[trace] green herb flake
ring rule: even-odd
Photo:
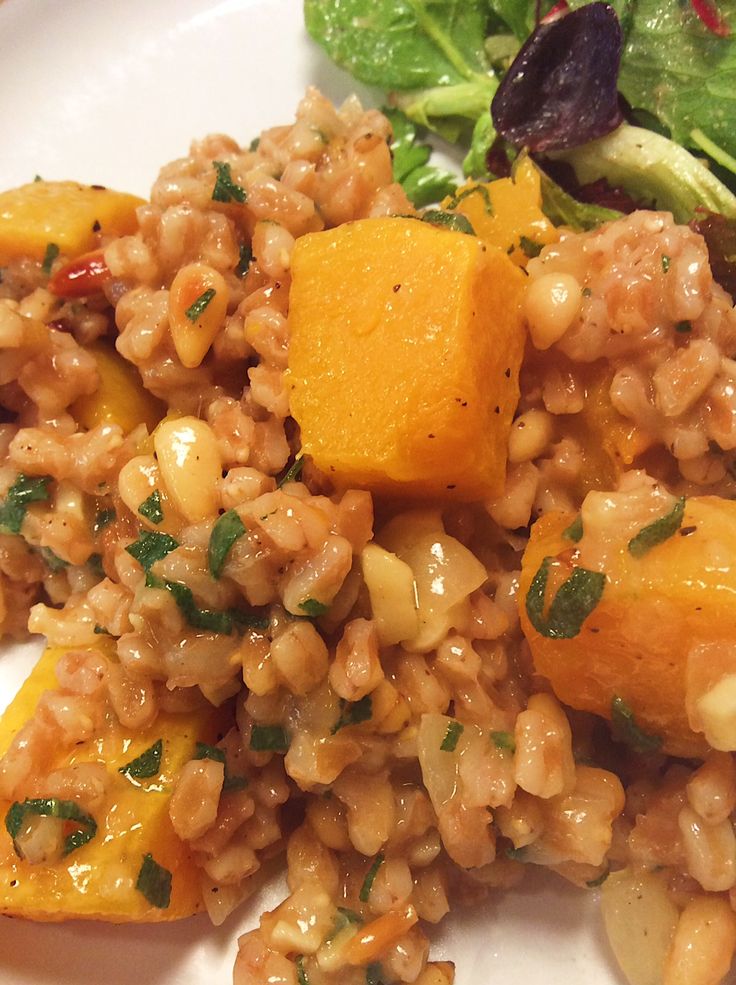
[[[513,734],[507,731],[492,731],[490,734],[491,739],[496,748],[505,753],[513,754],[516,749],[515,740]]]
[[[579,514],[576,518],[562,533],[563,538],[570,540],[576,543],[582,539],[584,533],[583,528],[582,518]]]
[[[459,213],[454,213],[438,210],[430,210],[421,215],[421,220],[435,226],[470,235],[475,235],[474,229],[468,218]]]
[[[303,457],[299,455],[294,461],[281,478],[277,482],[277,488],[280,488],[284,485],[290,482],[295,482],[299,480],[305,461]]]
[[[675,326],[675,331],[678,333],[683,334],[692,333],[692,325],[690,321],[684,320],[678,322]]]
[[[50,476],[30,477],[20,473],[8,491],[5,499],[0,505],[0,527],[9,533],[19,535],[28,505],[34,502],[44,502],[49,500],[48,483],[52,481]]]
[[[236,276],[240,278],[244,277],[248,270],[253,255],[251,247],[245,244],[241,244],[239,248],[239,260],[234,272]]]
[[[42,547],[40,550],[41,555],[46,565],[52,573],[57,573],[63,570],[69,566],[69,562],[61,558],[52,550],[46,547]]]
[[[138,513],[156,525],[160,524],[163,520],[164,516],[161,504],[161,496],[158,489],[155,489],[138,507]]]
[[[97,635],[111,635],[107,629],[99,624],[95,624],[93,632]]]
[[[610,870],[606,869],[597,877],[591,880],[586,881],[586,886],[589,888],[597,888],[601,886],[606,880],[610,874]]]
[[[258,751],[286,752],[290,744],[290,740],[287,732],[282,725],[253,725],[250,738],[250,750]]]
[[[43,180],[42,176],[38,174],[36,174],[33,179],[34,184],[35,183],[42,182]]]
[[[87,564],[91,571],[100,578],[104,578],[105,574],[102,560],[102,556],[98,553],[92,553],[87,560]]]
[[[156,776],[160,773],[163,748],[163,741],[160,737],[156,742],[137,757],[117,770],[129,779],[138,780]]]
[[[524,847],[517,848],[512,845],[506,848],[505,853],[506,857],[511,860],[521,862],[526,862],[527,853],[525,853]]]
[[[310,985],[308,975],[304,967],[304,955],[298,955],[295,960],[297,975],[297,979],[298,985]]]
[[[492,201],[487,186],[481,183],[471,186],[456,194],[447,203],[447,208],[455,210],[461,202],[473,195],[479,195],[483,199],[484,211],[490,216],[495,215]]]
[[[534,258],[539,256],[543,248],[543,245],[523,235],[520,237],[519,246],[523,253],[529,258]]]
[[[219,517],[213,526],[208,547],[208,561],[211,574],[216,579],[220,579],[227,556],[236,541],[246,533],[246,528],[235,509],[230,509]]]
[[[67,855],[90,841],[97,833],[97,824],[93,817],[83,811],[75,802],[53,798],[40,798],[38,799],[28,799],[21,803],[16,801],[11,806],[6,815],[5,826],[14,843],[22,828],[27,817],[32,816],[54,817],[78,825],[78,829],[67,835],[64,841],[63,854]]]
[[[378,962],[373,962],[366,967],[366,977],[365,979],[366,985],[383,985],[383,973],[381,964]]]
[[[52,266],[54,262],[58,257],[60,252],[59,246],[52,242],[47,244],[41,268],[43,273],[48,276],[50,275]]]
[[[586,286],[582,288],[581,293],[582,297],[587,299],[591,297],[593,292],[591,288]]]
[[[227,792],[232,790],[245,788],[248,784],[247,780],[244,776],[233,775],[229,774],[227,766],[225,751],[219,747],[200,742],[197,742],[192,760],[198,760],[209,759],[223,764],[224,770],[223,791]]]
[[[668,255],[662,254],[661,257],[661,265],[663,273],[668,273],[670,268],[671,263],[671,259]]]
[[[577,566],[558,590],[546,615],[544,614],[546,590],[550,566],[555,559],[551,557],[545,557],[533,579],[527,594],[525,603],[527,615],[535,629],[543,636],[554,639],[569,639],[577,636],[585,620],[595,608],[600,600],[604,590],[606,579],[605,574],[588,570]]]
[[[341,699],[341,711],[339,717],[331,729],[331,734],[334,735],[341,729],[347,726],[356,725],[369,720],[372,716],[372,700],[370,695],[366,695],[355,703],[349,703]]]
[[[100,510],[95,517],[93,527],[93,531],[96,535],[116,518],[116,512],[114,508]]]
[[[141,893],[152,906],[158,909],[167,909],[170,904],[172,876],[171,872],[158,864],[150,853],[146,853],[138,875],[135,888]]]
[[[185,315],[190,321],[194,323],[198,321],[208,306],[215,296],[216,292],[214,288],[208,288],[185,310]]]
[[[191,627],[226,635],[230,634],[233,630],[233,618],[231,612],[199,608],[196,603],[191,588],[180,582],[165,580],[162,585],[173,597],[178,607]]]
[[[463,733],[465,727],[459,722],[455,721],[451,721],[448,725],[443,739],[440,746],[440,750],[446,752],[454,752],[457,746],[459,739]]]
[[[660,750],[663,741],[661,737],[647,733],[641,729],[636,720],[633,710],[624,699],[618,696],[614,696],[611,703],[611,717],[612,731],[615,738],[623,742],[636,752],[642,754],[651,754]]]
[[[212,200],[225,203],[234,202],[245,203],[246,199],[246,191],[232,179],[231,167],[229,163],[217,161],[213,161],[213,166],[217,174],[217,176],[212,195]]]
[[[249,146],[249,150],[254,153],[258,148],[260,144],[260,137],[256,137],[251,140]]]
[[[312,618],[316,618],[323,615],[329,610],[329,606],[315,599],[309,598],[300,603],[298,607],[302,610],[307,617]]]
[[[143,531],[137,540],[129,545],[125,549],[143,568],[147,575],[146,584],[151,588],[156,580],[150,574],[153,564],[162,559],[180,546],[178,542],[172,535],[153,531]],[[157,587],[162,587],[160,582]]]
[[[673,536],[681,526],[683,518],[686,499],[684,496],[678,499],[670,512],[642,528],[628,543],[628,549],[631,555],[636,558],[640,558],[647,554],[651,549]]]
[[[360,901],[364,903],[368,901],[372,887],[379,869],[383,863],[385,858],[384,853],[379,853],[375,858],[368,871],[365,877],[360,890],[359,897]]]

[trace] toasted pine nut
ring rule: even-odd
[[[174,420],[163,420],[154,433],[154,445],[163,482],[176,508],[191,523],[216,515],[219,503],[218,487],[222,474],[221,459],[214,433],[206,423],[193,417],[184,417]]]
[[[169,323],[175,349],[183,365],[188,368],[195,368],[200,365],[216,336],[223,326],[228,304],[228,288],[222,275],[212,267],[201,263],[193,263],[179,270],[172,283],[169,296]]]

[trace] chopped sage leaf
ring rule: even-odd
[[[369,898],[372,887],[379,869],[384,861],[384,853],[379,853],[375,858],[368,871],[365,877],[360,890],[359,896],[360,902],[367,902]]]
[[[19,534],[29,503],[49,501],[50,495],[47,484],[52,481],[50,476],[30,477],[21,472],[8,490],[5,500],[0,505],[0,527],[13,534]]]
[[[153,564],[162,559],[179,547],[178,541],[171,535],[164,533],[152,531],[143,531],[137,540],[129,545],[125,549],[132,557],[140,563],[147,575],[146,583],[150,588],[154,580],[150,573]]]
[[[223,791],[229,791],[237,789],[242,789],[248,785],[247,779],[243,776],[233,775],[229,774],[227,766],[225,751],[218,747],[197,741],[193,760],[209,759],[223,764],[224,770]]]
[[[523,846],[519,848],[515,848],[513,845],[505,849],[506,858],[521,862],[526,862],[526,854]]]
[[[144,517],[157,525],[163,521],[164,516],[161,504],[161,496],[159,490],[155,489],[138,507],[138,512]]]
[[[628,550],[636,558],[641,558],[653,548],[673,536],[681,526],[683,518],[686,499],[684,496],[678,499],[670,512],[642,528],[628,543]]]
[[[337,906],[338,915],[345,920],[346,924],[352,923],[358,925],[363,923],[362,918],[352,909],[345,907]]]
[[[661,264],[662,270],[665,274],[669,272],[670,267],[671,263],[671,259],[668,255],[662,254],[661,257]]]
[[[366,695],[355,703],[349,703],[341,699],[340,705],[341,709],[340,716],[330,730],[332,735],[336,734],[341,728],[352,725],[356,725],[369,720],[372,715],[372,700],[370,695]]]
[[[454,210],[463,201],[469,197],[474,195],[478,195],[483,199],[484,209],[489,216],[494,216],[494,209],[487,186],[484,184],[480,183],[464,189],[453,196],[451,200],[447,202],[446,208]]]
[[[624,699],[618,696],[614,696],[611,705],[611,717],[612,729],[614,737],[628,745],[634,751],[641,754],[650,754],[659,751],[663,741],[661,737],[644,732],[637,723],[633,710]]]
[[[185,311],[185,316],[192,322],[197,322],[217,293],[214,288],[207,288]]]
[[[475,235],[475,231],[469,220],[463,215],[459,213],[452,213],[439,210],[430,210],[421,215],[421,220],[433,225],[469,235]]]
[[[116,519],[116,512],[114,508],[100,510],[96,515],[93,527],[93,531],[95,534],[100,532],[106,526],[114,520]]]
[[[158,864],[150,853],[145,853],[135,888],[144,896],[151,905],[158,909],[167,909],[170,904],[172,876],[171,872]]]
[[[305,464],[303,456],[298,456],[294,461],[281,478],[277,482],[277,488],[280,488],[288,482],[297,482]]]
[[[14,802],[6,814],[5,823],[6,829],[10,835],[18,852],[15,842],[28,815],[52,817],[78,825],[78,829],[67,835],[64,841],[63,854],[67,855],[90,841],[97,833],[97,824],[93,817],[82,810],[75,802],[53,798],[41,798],[37,799],[27,799],[23,802]]]
[[[583,287],[581,293],[584,298],[590,298],[592,295],[592,290],[591,288],[586,286],[587,287]]]
[[[54,551],[46,547],[41,547],[40,552],[46,565],[52,573],[57,573],[63,570],[69,566],[69,562],[68,562],[56,555]]]
[[[244,203],[246,200],[246,193],[244,189],[234,181],[231,172],[231,167],[229,163],[217,161],[213,161],[213,166],[217,173],[217,177],[211,198],[216,201],[225,203],[232,202]]]
[[[692,332],[692,326],[691,321],[683,320],[676,323],[675,328],[676,332],[684,334]]]
[[[597,888],[601,886],[606,880],[610,874],[610,870],[606,869],[597,877],[591,880],[586,881],[586,886],[589,888]]]
[[[605,574],[578,567],[574,568],[572,574],[560,586],[545,616],[545,598],[550,565],[555,559],[551,557],[545,557],[532,581],[526,597],[526,612],[534,628],[543,636],[554,639],[569,639],[577,636],[587,616],[595,609],[603,594],[606,578]]]
[[[135,758],[117,770],[130,779],[144,779],[156,776],[160,773],[163,745],[163,741],[160,737],[156,742]]]
[[[513,734],[507,731],[491,731],[490,736],[492,741],[499,750],[513,754],[516,748],[515,741]]]
[[[298,606],[305,614],[308,618],[316,618],[325,614],[328,610],[329,606],[315,599],[309,598],[302,602]]]
[[[304,966],[304,955],[298,955],[295,960],[297,975],[297,979],[298,985],[310,985],[308,976]]]
[[[87,563],[92,572],[100,578],[104,577],[104,569],[102,561],[102,556],[98,553],[93,553],[88,557]]]
[[[48,276],[51,272],[51,269],[54,262],[58,257],[60,252],[59,246],[52,242],[47,244],[41,268],[43,273]]]
[[[443,739],[440,746],[440,751],[450,752],[454,752],[458,742],[464,730],[464,726],[459,722],[455,721],[451,721],[448,725]]]
[[[248,270],[253,255],[251,247],[245,244],[241,244],[239,248],[239,261],[235,268],[234,274],[240,278],[244,277]]]
[[[107,629],[100,625],[96,624],[93,631],[97,635],[111,635]]]
[[[583,536],[583,527],[582,518],[580,515],[563,531],[562,536],[566,539],[570,540],[574,542],[579,542]]]
[[[277,725],[253,725],[251,732],[250,743],[250,748],[255,751],[264,751],[285,752],[289,749],[290,741],[289,736],[283,726]]]
[[[208,561],[211,574],[216,579],[220,578],[227,556],[235,542],[246,533],[246,528],[235,509],[230,509],[219,517],[213,526],[208,547]]]
[[[165,580],[162,585],[173,597],[177,605],[190,626],[197,628],[227,635],[233,631],[233,618],[231,612],[199,608],[196,603],[191,588],[180,582]]]
[[[523,253],[530,259],[539,256],[543,248],[543,245],[523,235],[520,237],[519,246]]]
[[[260,142],[260,137],[256,137],[251,140],[249,146],[249,151],[254,152],[258,149]]]

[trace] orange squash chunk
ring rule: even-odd
[[[125,433],[129,433],[140,423],[145,423],[150,434],[166,413],[166,406],[144,387],[136,368],[126,360],[112,347],[102,342],[96,342],[86,348],[96,359],[100,382],[98,388],[94,393],[81,396],[72,404],[72,414],[87,429],[100,425],[118,424]]]
[[[88,186],[69,181],[49,182],[37,181],[0,194],[0,264],[22,255],[42,260],[50,243],[55,244],[63,256],[73,258],[94,248],[103,236],[132,234],[137,228],[136,208],[144,202],[138,197],[98,186]]]
[[[98,826],[94,838],[54,864],[32,864],[17,857],[4,822],[0,827],[0,913],[41,921],[76,919],[147,922],[168,921],[188,916],[203,909],[199,872],[186,846],[176,837],[167,811],[174,778],[182,765],[194,756],[196,741],[213,742],[222,716],[215,708],[180,714],[160,713],[151,727],[132,734],[119,725],[68,750],[60,750],[53,769],[96,761],[106,765],[110,784],[102,807],[94,816]],[[0,756],[6,751],[14,736],[32,714],[43,691],[56,689],[55,667],[65,649],[52,646],[45,651],[33,671],[0,720]],[[167,908],[157,908],[134,886],[146,854],[171,873],[171,898]],[[118,771],[161,739],[163,744],[160,772],[148,778],[130,780]],[[11,803],[0,798],[0,820],[4,821]],[[101,648],[109,647],[109,642],[102,636]]]
[[[508,433],[519,396],[518,375],[526,335],[519,310],[525,279],[504,253],[486,246],[479,238],[411,219],[398,217],[362,220],[299,238],[292,257],[289,375],[291,411],[300,425],[303,451],[340,486],[361,486],[380,493],[470,500],[497,495],[504,485]]]
[[[716,497],[695,497],[687,499],[679,531],[639,557],[632,555],[625,541],[611,548],[605,566],[606,581],[601,598],[572,639],[548,638],[532,625],[525,604],[531,584],[545,557],[575,566],[576,543],[562,534],[575,518],[571,514],[551,513],[536,521],[523,560],[519,594],[522,627],[530,645],[537,671],[549,679],[557,696],[570,706],[610,718],[614,696],[622,699],[633,712],[638,726],[649,734],[662,737],[664,751],[685,756],[702,754],[705,744],[697,717],[697,702],[707,690],[736,669],[736,503]],[[734,654],[724,661],[687,659],[695,647],[702,647],[704,652]],[[725,640],[731,646],[710,648],[708,644],[722,644]],[[550,587],[547,599],[554,593],[556,585]]]

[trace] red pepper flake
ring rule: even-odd
[[[726,37],[730,35],[730,27],[715,5],[708,0],[690,0],[693,11],[709,32],[719,37]]]

